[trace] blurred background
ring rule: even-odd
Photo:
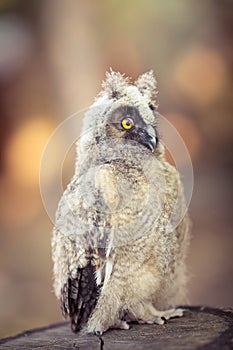
[[[135,79],[146,70],[153,69],[157,76],[159,91],[159,110],[178,130],[184,139],[192,158],[195,179],[193,196],[190,208],[193,225],[193,238],[188,262],[191,278],[189,289],[190,303],[195,304],[206,304],[214,306],[233,306],[233,234],[232,195],[233,163],[233,72],[233,0],[207,0],[200,2],[193,0],[165,1],[161,0],[130,0],[126,1],[106,0],[44,0],[40,1],[30,0],[0,0],[0,224],[0,337],[61,320],[60,307],[52,292],[52,270],[50,244],[52,225],[42,204],[39,188],[39,168],[42,151],[54,129],[66,118],[75,112],[90,105],[98,92],[106,70],[110,67]],[[66,164],[68,170],[64,170],[64,184],[73,173],[73,156],[69,156]],[[50,167],[48,181],[56,170]],[[54,152],[54,158],[59,151],[59,144]]]

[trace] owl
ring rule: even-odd
[[[186,301],[186,283],[187,277],[185,261],[190,238],[190,225],[181,180],[176,168],[166,161],[163,143],[158,130],[157,94],[156,81],[152,71],[142,74],[134,84],[129,79],[117,72],[110,70],[95,101],[85,114],[81,134],[77,142],[75,174],[65,191],[58,205],[52,239],[52,250],[55,294],[60,301],[63,315],[69,318],[73,332],[83,329],[88,332],[100,335],[110,328],[129,329],[130,322],[163,324],[169,318],[183,315],[183,310],[176,307]]]

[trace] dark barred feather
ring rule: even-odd
[[[87,322],[89,317],[94,309],[97,301],[98,295],[98,288],[96,284],[95,277],[95,267],[90,263],[84,268],[79,268],[77,271],[77,276],[75,279],[69,278],[67,282],[62,289],[61,304],[62,311],[64,316],[69,316],[70,318],[72,331],[75,332],[79,331]]]

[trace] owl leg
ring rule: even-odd
[[[129,324],[125,321],[120,319],[120,315],[119,311],[120,305],[118,299],[116,295],[114,295],[114,300],[112,297],[113,294],[106,293],[101,294],[96,307],[94,311],[88,321],[87,326],[87,331],[96,334],[101,335],[110,328],[129,329]]]
[[[173,308],[166,310],[162,311],[158,310],[151,304],[147,304],[142,307],[135,313],[137,321],[141,324],[146,323],[151,324],[156,323],[161,325],[165,323],[168,319],[175,317],[179,317],[183,316],[183,312],[184,310],[180,308]]]

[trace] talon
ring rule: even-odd
[[[184,309],[179,308],[177,309],[176,309],[173,315],[173,317],[182,317],[184,312]]]
[[[103,334],[103,332],[101,331],[95,331],[96,336],[98,336],[100,338]]]
[[[165,323],[164,318],[165,317],[159,317],[155,319],[154,323],[161,325],[163,325]]]
[[[171,318],[177,317],[181,317],[183,316],[183,312],[184,310],[180,308],[176,308],[178,309],[172,309],[165,311],[164,315],[162,316],[161,317],[167,321],[168,320]]]
[[[131,327],[130,326],[126,321],[121,321],[121,322],[118,327],[121,329],[127,330]]]
[[[167,321],[166,317],[162,316],[161,318],[164,322],[165,325],[167,322]]]
[[[126,321],[122,320],[120,320],[119,323],[116,323],[112,326],[109,328],[116,329],[120,329],[127,330],[131,327],[130,326]]]

